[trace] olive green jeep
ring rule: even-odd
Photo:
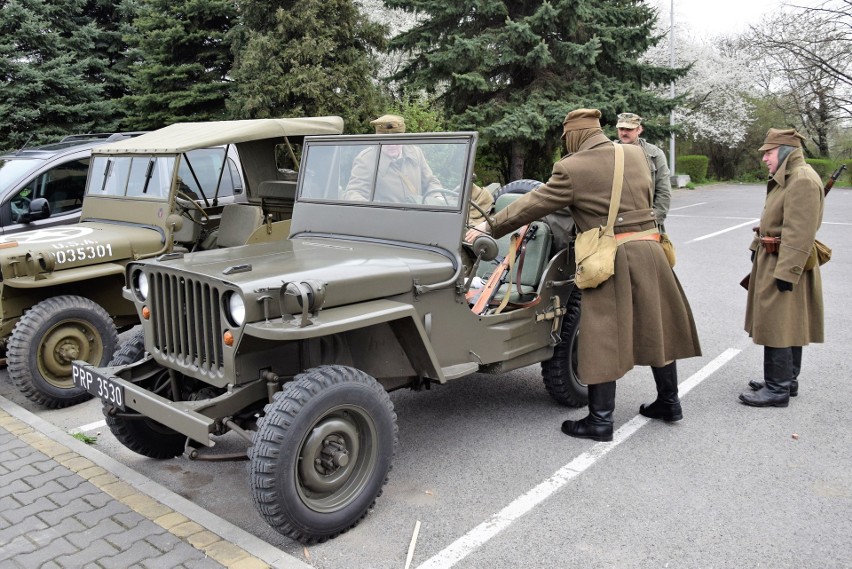
[[[246,440],[250,462],[250,486],[262,518],[283,535],[308,543],[328,539],[356,525],[381,494],[397,445],[396,414],[387,392],[400,388],[419,389],[476,374],[499,374],[540,362],[546,388],[560,404],[583,406],[587,395],[575,372],[579,299],[573,285],[573,261],[571,249],[553,250],[549,227],[540,221],[530,225],[523,240],[508,236],[498,242],[484,234],[471,244],[463,242],[471,200],[476,133],[463,132],[306,138],[288,241],[249,245],[221,251],[177,252],[127,264],[125,298],[134,302],[143,330],[122,347],[111,366],[101,368],[74,361],[74,382],[102,399],[107,423],[116,438],[133,451],[152,458],[209,458],[217,439],[232,432]],[[515,183],[497,192],[497,209],[514,199]],[[483,281],[497,294],[480,304],[474,283]],[[434,174],[398,175],[422,159]]]
[[[76,359],[99,365],[108,364],[118,346],[118,333],[139,322],[133,303],[121,297],[126,263],[171,252],[212,248],[219,249],[249,242],[285,239],[289,231],[298,162],[296,156],[305,134],[340,134],[344,122],[338,117],[320,117],[177,124],[129,139],[98,145],[92,151],[80,221],[76,224],[29,231],[0,237],[0,351],[5,352],[10,379],[30,400],[50,408],[66,407],[92,397],[87,391],[73,384],[70,363]]]

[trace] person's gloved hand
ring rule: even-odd
[[[782,280],[776,278],[775,281],[777,289],[781,292],[789,292],[793,290],[793,284],[787,281]]]

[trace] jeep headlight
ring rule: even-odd
[[[134,274],[132,281],[134,292],[139,300],[146,301],[149,293],[149,282],[146,274],[141,269]]]
[[[245,304],[241,295],[236,292],[230,292],[227,296],[227,312],[228,318],[231,324],[238,327],[243,325],[245,321]]]

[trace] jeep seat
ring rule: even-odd
[[[263,224],[264,218],[260,206],[244,204],[226,204],[223,208],[218,230],[217,247],[222,248],[239,246],[245,244],[252,233]]]
[[[518,293],[517,259],[511,279],[511,288],[509,301],[514,303],[529,301],[535,296],[541,277],[550,258],[552,236],[550,228],[547,224],[541,221],[536,221],[531,224],[537,227],[536,234],[527,244],[524,254],[522,270],[520,277],[520,287],[523,294]],[[505,208],[510,203],[522,195],[506,193],[498,197],[495,204],[495,212]],[[496,268],[497,261],[480,264],[476,274],[485,281]],[[512,232],[497,240],[499,252],[498,259],[503,259],[509,250]],[[502,285],[494,299],[500,301],[506,293],[509,283]]]

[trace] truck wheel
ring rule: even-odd
[[[41,301],[24,314],[12,331],[8,346],[8,372],[11,379],[27,398],[48,408],[63,408],[90,399],[91,395],[83,388],[74,386],[71,374],[71,361],[82,360],[97,366],[105,365],[112,357],[118,344],[118,334],[114,323],[108,313],[96,303],[84,297],[72,296],[58,296]]]
[[[546,388],[551,397],[560,404],[573,407],[580,407],[588,404],[588,388],[579,378],[577,372],[577,355],[579,336],[580,305],[581,295],[580,290],[575,288],[569,297],[567,305],[567,311],[563,318],[561,328],[561,341],[554,349],[554,354],[550,360],[542,362],[542,377]]]
[[[265,408],[265,415],[259,419],[253,447],[249,451],[251,488],[256,506],[263,517],[279,533],[306,544],[327,540],[353,527],[362,519],[381,493],[391,467],[397,444],[396,416],[391,402],[383,387],[372,377],[357,369],[334,365],[314,368],[296,376]]]
[[[104,414],[107,425],[115,438],[130,450],[147,457],[157,459],[168,459],[181,455],[184,451],[187,437],[159,423],[132,411],[122,412],[115,415],[110,414],[112,406],[104,406]],[[141,360],[145,354],[144,337],[144,332],[139,330],[126,340],[116,353],[109,366],[127,365]]]

